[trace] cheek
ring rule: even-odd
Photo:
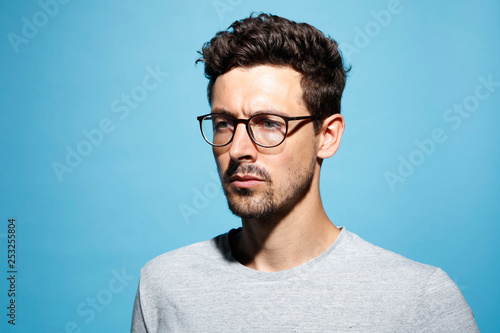
[[[217,154],[214,150],[213,154],[215,161],[218,173],[221,178],[221,182],[222,180],[222,176],[226,170],[227,166],[224,166],[223,161],[222,163],[221,155]]]
[[[215,161],[219,167],[223,165],[224,165],[224,160],[228,159],[227,149],[225,149],[222,147],[213,147],[212,150]]]
[[[292,177],[294,177],[306,162],[303,155],[301,156],[298,154],[292,154],[288,155],[281,155],[279,161],[272,164],[267,164],[271,173],[274,177],[273,178],[277,180],[281,183],[288,183],[293,181]]]
[[[311,167],[317,160],[314,148],[312,145],[304,145],[299,149],[297,149],[296,153],[290,156],[284,165],[286,168],[288,176],[293,175],[301,174],[305,172],[309,172]]]

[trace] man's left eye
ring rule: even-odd
[[[261,125],[267,129],[276,129],[280,127],[281,125],[280,123],[270,120],[264,120]]]

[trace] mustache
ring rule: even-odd
[[[230,165],[224,174],[222,178],[224,183],[229,183],[231,178],[234,174],[238,174],[251,175],[259,177],[268,182],[271,182],[271,176],[269,172],[265,169],[252,164],[237,164],[235,163]]]

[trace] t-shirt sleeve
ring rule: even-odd
[[[459,289],[456,285],[443,270],[437,268],[431,275],[428,280],[423,291],[421,298],[417,305],[415,310],[414,325],[416,332],[479,332],[473,313],[468,305]]]
[[[141,304],[140,295],[140,288],[138,288],[134,304],[133,311],[132,320],[131,333],[146,333],[148,332],[146,327]]]

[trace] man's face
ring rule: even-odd
[[[290,121],[287,138],[281,145],[273,148],[264,148],[256,145],[249,137],[244,124],[238,124],[232,143],[223,147],[214,147],[213,150],[225,194],[228,200],[229,207],[234,214],[244,218],[265,218],[278,214],[285,213],[304,197],[308,192],[316,170],[317,141],[312,120]],[[310,115],[302,100],[302,90],[300,86],[301,75],[289,67],[258,66],[249,68],[238,67],[217,78],[213,90],[212,113],[226,112],[237,118],[247,119],[258,113],[272,113],[292,117]]]

